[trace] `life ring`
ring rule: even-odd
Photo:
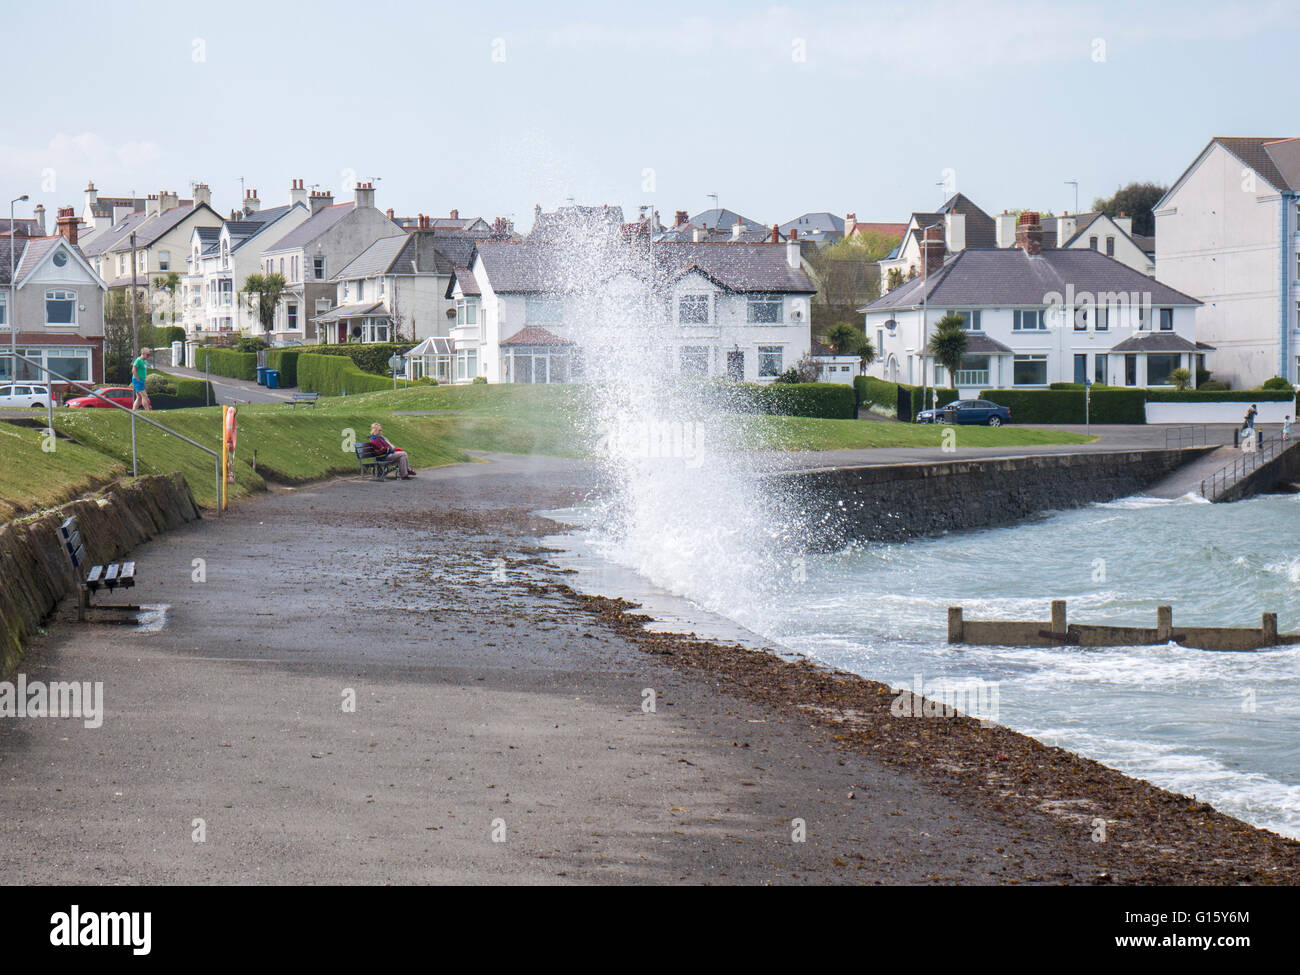
[[[235,453],[237,440],[237,418],[235,406],[228,406],[225,414],[224,425],[224,439],[227,450],[231,453]]]

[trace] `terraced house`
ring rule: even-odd
[[[573,266],[560,249],[546,242],[480,242],[467,268],[458,269],[450,294],[457,304],[457,324],[454,330],[454,381],[467,382],[480,375],[491,382],[552,383],[579,380],[605,356],[627,356],[665,374],[724,377],[768,383],[811,351],[808,305],[815,289],[802,267],[797,243],[653,242],[642,239],[622,244],[592,266],[601,268],[599,279],[571,273]]]

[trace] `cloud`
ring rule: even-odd
[[[163,156],[159,146],[150,140],[114,143],[95,133],[85,132],[73,135],[62,133],[55,135],[46,146],[0,146],[0,179],[13,188],[25,190],[32,189],[63,196],[80,190],[86,180],[95,179],[106,186],[127,182],[143,191],[145,172]]]

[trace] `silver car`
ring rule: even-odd
[[[49,388],[43,385],[18,383],[0,385],[0,408],[44,408],[50,401]]]

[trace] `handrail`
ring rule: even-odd
[[[1285,439],[1279,435],[1266,439],[1253,451],[1243,451],[1240,457],[1201,481],[1200,494],[1210,500],[1221,495],[1284,451],[1296,445],[1296,441]],[[1208,481],[1210,491],[1205,490]]]
[[[46,374],[96,397],[114,408],[130,414],[132,418],[132,476],[138,476],[138,458],[136,449],[135,422],[137,418],[209,454],[214,458],[215,468],[217,507],[220,514],[221,480],[220,453],[148,417],[139,414],[136,410],[127,408],[101,395],[90,387],[56,372],[44,365],[12,351],[0,351],[0,359],[15,358],[22,361]],[[49,428],[53,433],[53,390],[50,389],[48,408],[49,412]],[[17,372],[15,367],[12,371],[15,377]]]

